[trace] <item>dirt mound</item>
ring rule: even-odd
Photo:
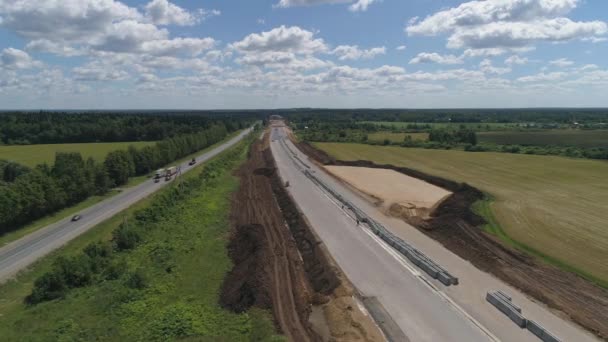
[[[308,155],[322,163],[328,162],[335,165],[387,168],[415,177],[453,192],[454,193],[441,203],[432,214],[430,220],[407,221],[411,224],[481,270],[490,273],[561,313],[603,339],[608,339],[608,291],[575,274],[550,265],[524,252],[506,245],[497,238],[484,232],[481,227],[486,221],[473,212],[471,207],[474,202],[484,198],[484,194],[479,190],[471,186],[427,174],[407,168],[390,165],[378,165],[368,161],[337,161],[323,156],[323,152],[317,152]],[[314,147],[307,145],[309,149]]]
[[[325,165],[333,165],[335,159],[325,152],[314,147],[307,142],[294,142],[295,145],[303,152],[318,162]]]
[[[336,298],[344,302],[353,301],[353,292],[348,287],[348,281],[340,278],[341,274],[334,265],[321,243],[314,234],[281,183],[266,138],[262,141],[256,141],[251,148],[248,161],[238,170],[237,175],[241,180],[239,189],[234,195],[231,216],[233,229],[228,247],[234,267],[224,280],[220,297],[221,304],[226,308],[236,312],[242,312],[253,306],[270,309],[281,332],[291,341],[346,341],[338,336],[348,333],[352,341],[383,341],[382,336],[373,321],[354,308],[347,315],[348,323],[328,315],[322,315],[320,325],[328,327],[329,336],[322,336],[309,321],[313,305],[321,305],[322,310],[336,307]]]
[[[254,306],[266,309],[271,309],[272,303],[268,289],[267,279],[264,277],[265,273],[263,270],[264,266],[261,262],[266,242],[264,235],[264,228],[259,225],[246,225],[236,227],[236,231],[228,246],[229,254],[235,265],[233,269],[225,279],[220,299],[221,305],[235,312],[240,313],[245,311]]]

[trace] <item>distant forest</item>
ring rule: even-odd
[[[130,177],[148,174],[155,169],[212,145],[224,139],[232,132],[250,126],[254,121],[254,117],[242,115],[239,119],[222,116],[212,119],[201,116],[169,116],[165,117],[136,115],[116,116],[116,121],[122,124],[134,123],[136,134],[130,135],[129,129],[120,129],[112,119],[114,115],[85,114],[77,117],[73,114],[28,114],[21,118],[16,114],[2,116],[1,130],[5,131],[4,122],[20,122],[21,127],[29,127],[33,141],[50,142],[45,139],[51,136],[37,130],[33,118],[47,117],[49,125],[49,129],[54,132],[53,141],[65,143],[77,137],[85,141],[86,135],[75,135],[72,131],[60,136],[58,132],[65,132],[66,127],[89,128],[105,131],[107,125],[119,129],[119,133],[111,136],[111,140],[118,137],[136,139],[140,137],[165,136],[154,145],[138,149],[132,146],[127,149],[110,152],[102,163],[97,162],[91,158],[85,160],[79,153],[57,153],[54,165],[41,164],[31,169],[13,162],[0,160],[0,234],[13,230],[38,218],[73,205],[93,195],[102,195],[113,187],[126,184]],[[166,124],[171,128],[158,133],[157,124]]]
[[[13,145],[73,143],[114,142],[157,141],[180,135],[195,133],[208,128],[219,121],[230,131],[240,128],[238,119],[255,117],[255,113],[245,114],[230,113],[213,115],[209,113],[201,114],[193,114],[183,113],[177,114],[157,113],[147,114],[95,113],[61,113],[49,112],[23,113],[0,113],[0,144]]]
[[[525,122],[548,123],[569,123],[573,122],[598,123],[608,123],[608,109],[602,109],[345,109],[310,109],[288,110],[278,110],[273,113],[285,116],[292,121],[300,122],[315,121],[355,122],[366,121],[409,122],[423,122],[484,123],[518,123]]]

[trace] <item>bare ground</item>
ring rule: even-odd
[[[364,315],[354,303],[352,288],[333,263],[321,243],[316,237],[282,185],[274,164],[267,137],[261,141],[256,141],[251,148],[249,158],[237,172],[241,182],[239,189],[233,198],[231,220],[234,227],[230,237],[229,252],[235,266],[224,281],[220,301],[223,306],[237,312],[242,312],[253,306],[271,310],[278,329],[291,341],[382,341],[383,337],[370,317]],[[328,332],[312,324],[310,318],[314,304],[324,312],[317,325],[328,327]]]
[[[418,229],[441,243],[447,248],[464,259],[468,260],[478,268],[492,274],[554,310],[561,316],[572,320],[602,339],[608,339],[608,291],[575,274],[550,265],[524,252],[506,245],[497,238],[484,232],[481,228],[486,222],[471,210],[472,204],[485,196],[482,192],[469,185],[426,174],[412,169],[390,165],[378,165],[368,161],[337,161],[326,153],[306,143],[297,143],[299,148],[320,164],[390,169],[415,177],[453,192],[434,212],[430,220],[409,221]]]

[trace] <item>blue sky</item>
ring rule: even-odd
[[[0,0],[0,109],[45,109],[195,108],[365,107],[434,108],[457,107],[608,107],[608,0],[489,0],[467,1],[445,0],[164,0]]]

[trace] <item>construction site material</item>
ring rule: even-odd
[[[523,251],[509,246],[494,236],[484,232],[481,228],[486,222],[471,210],[472,204],[483,198],[484,194],[472,186],[425,173],[408,167],[385,164],[376,164],[370,161],[350,161],[336,160],[323,151],[305,143],[298,143],[298,148],[304,150],[319,163],[328,163],[336,165],[391,169],[415,177],[453,192],[451,196],[441,203],[429,221],[409,223],[423,233],[439,242],[445,247],[462,258],[469,261],[479,270],[490,273],[536,300],[561,313],[561,317],[567,317],[602,339],[608,339],[608,291],[575,274],[548,264]]]
[[[383,211],[397,217],[417,217],[426,218],[441,201],[452,193],[442,188],[389,169],[383,169],[342,166],[326,166],[325,169],[338,178],[364,194],[374,199],[376,205],[381,207]]]
[[[459,280],[424,254],[400,238],[396,236],[375,220],[367,215],[352,203],[347,200],[328,185],[317,177],[303,165],[300,158],[296,158],[297,154],[285,142],[282,138],[278,138],[279,142],[283,148],[290,152],[288,154],[298,169],[302,172],[314,183],[342,204],[343,208],[350,210],[356,218],[357,224],[364,224],[372,231],[384,241],[407,258],[413,263],[432,277],[439,280],[444,286],[457,285]],[[440,280],[439,278],[440,273],[442,275]]]
[[[486,300],[497,308],[507,316],[521,328],[525,328],[545,342],[560,342],[560,340],[545,329],[537,322],[527,319],[522,314],[522,310],[512,302],[512,298],[500,290],[493,292],[488,292],[486,296]]]
[[[486,296],[486,300],[497,308],[502,312],[521,328],[526,328],[526,319],[507,302],[509,302],[502,297],[492,292],[488,292]]]

